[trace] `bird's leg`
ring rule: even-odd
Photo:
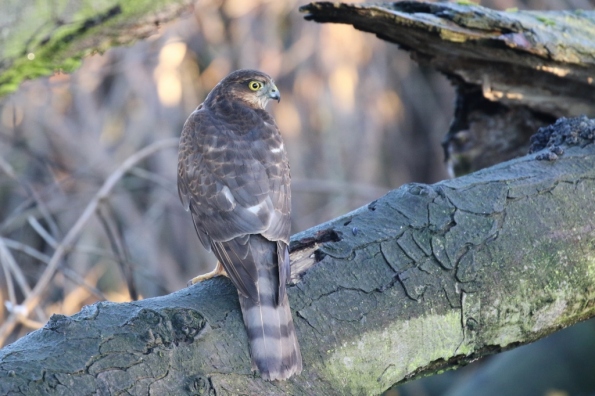
[[[202,275],[195,277],[188,281],[187,285],[190,286],[197,283],[207,280],[220,275],[228,277],[228,275],[225,270],[224,268],[218,260],[216,266],[212,271]]]

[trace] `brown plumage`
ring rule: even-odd
[[[285,288],[290,273],[288,247],[290,232],[290,211],[291,201],[289,165],[281,136],[274,120],[264,108],[269,99],[280,99],[278,90],[270,76],[254,70],[238,70],[225,77],[209,94],[205,100],[190,116],[184,126],[180,139],[178,173],[178,191],[185,209],[191,212],[197,234],[204,247],[212,250],[238,290],[241,308],[250,344],[253,368],[258,368],[263,378],[269,380],[283,380],[302,371],[302,362]]]

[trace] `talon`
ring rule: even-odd
[[[188,281],[187,286],[190,286],[200,282],[202,282],[217,276],[224,276],[228,277],[228,276],[224,268],[218,260],[215,269],[205,274],[197,276]]]

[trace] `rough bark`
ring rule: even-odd
[[[0,96],[15,91],[23,80],[50,75],[57,71],[71,72],[79,67],[82,57],[95,51],[104,51],[114,45],[128,44],[157,32],[160,25],[173,19],[193,4],[193,0],[109,0],[100,2],[89,0],[70,1],[66,0],[58,0],[43,2],[32,0],[2,0],[0,7]]]
[[[292,237],[293,286],[288,291],[304,359],[304,373],[286,382],[266,382],[251,373],[248,346],[235,291],[229,281],[220,277],[166,296],[122,304],[99,302],[70,317],[54,315],[45,327],[0,350],[0,394],[137,394],[265,394],[377,394],[398,382],[462,365],[481,357],[539,339],[559,329],[595,315],[595,200],[591,197],[595,187],[595,121],[580,117],[542,130],[533,143],[538,152],[459,178],[430,185],[408,184],[370,204],[344,216]]]
[[[376,34],[380,38],[396,44],[410,52],[414,60],[437,69],[450,77],[457,90],[455,116],[444,142],[445,150],[454,174],[461,175],[522,155],[529,147],[529,138],[537,128],[552,123],[556,118],[582,115],[595,116],[595,12],[582,10],[558,12],[518,11],[495,11],[471,3],[453,2],[430,3],[419,1],[404,1],[379,5],[328,3],[312,3],[301,8],[307,20],[350,24],[358,29]]]

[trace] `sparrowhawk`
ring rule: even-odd
[[[241,309],[250,345],[253,367],[257,367],[265,380],[283,380],[302,371],[302,360],[286,292],[286,286],[290,273],[288,247],[290,232],[290,213],[291,201],[289,164],[281,135],[272,116],[264,108],[270,99],[280,100],[280,93],[269,75],[255,70],[238,70],[230,74],[218,83],[186,121],[180,138],[178,172],[178,192],[185,209],[190,211],[197,234],[204,247],[212,250],[219,261],[216,271],[226,273],[238,290]]]

